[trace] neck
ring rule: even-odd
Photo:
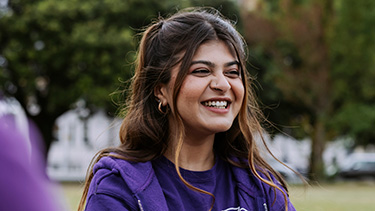
[[[179,163],[179,166],[185,169],[193,171],[205,171],[210,169],[214,166],[215,162],[215,158],[213,150],[214,138],[215,134],[209,136],[203,137],[185,137],[178,159]],[[175,149],[177,144],[177,140],[172,141],[172,145],[165,154],[165,158],[166,157],[173,162],[175,162]]]

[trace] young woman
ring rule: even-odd
[[[280,175],[269,166],[259,153],[254,137],[261,135],[263,131],[260,124],[261,115],[250,88],[250,78],[245,68],[246,58],[244,41],[232,24],[213,9],[183,10],[165,20],[159,20],[146,29],[140,43],[136,68],[127,105],[124,109],[125,115],[120,131],[121,146],[100,151],[88,177],[79,210],[119,210],[242,210],[295,210],[288,197],[286,184]]]

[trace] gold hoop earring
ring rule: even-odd
[[[163,111],[162,107],[162,103],[163,102],[159,101],[158,110],[161,112],[159,113],[166,114],[167,112],[167,108],[166,111]],[[167,107],[167,106],[166,105],[166,107]]]

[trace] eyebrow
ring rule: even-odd
[[[214,67],[217,66],[213,63],[209,61],[203,60],[196,60],[198,61],[193,61],[192,60],[191,65],[198,64],[202,64],[206,65],[210,67]],[[233,65],[241,66],[239,65],[241,64],[237,61],[230,61],[232,62],[225,63],[224,67],[225,65],[225,67],[229,67]]]

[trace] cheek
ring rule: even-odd
[[[197,90],[195,89],[190,84],[186,86],[184,85],[182,86],[179,94],[178,101],[179,102],[186,104],[184,105],[191,103],[196,102],[198,94]]]
[[[245,90],[243,85],[241,84],[243,83],[236,85],[238,86],[233,86],[232,89],[236,98],[237,104],[236,102],[235,110],[237,116],[240,111],[243,104],[245,94]]]
[[[245,91],[244,86],[242,82],[241,80],[241,82],[233,83],[232,85],[232,89],[236,97],[236,101],[237,100],[242,103],[243,99],[244,99]]]
[[[178,106],[184,106],[182,107],[191,106],[195,104],[199,101],[204,89],[202,85],[202,83],[197,83],[196,81],[190,80],[185,80],[185,81],[182,85],[180,90],[178,100],[177,102]]]

